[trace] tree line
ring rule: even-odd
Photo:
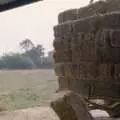
[[[0,61],[0,69],[33,69],[40,68],[46,65],[48,63],[45,63],[44,58],[44,50],[43,46],[39,44],[37,45],[35,45],[30,39],[27,39],[23,40],[23,41],[19,43],[19,45],[23,51],[22,53],[13,53],[3,54],[5,55],[1,56]]]

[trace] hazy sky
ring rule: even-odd
[[[42,2],[40,2],[33,4],[20,8],[14,9],[6,12],[0,13],[0,54],[3,53],[13,51],[20,51],[19,44],[20,41],[26,39],[24,38],[28,38],[30,39],[36,44],[42,44],[43,46],[46,50],[46,52],[53,49],[52,47],[52,43],[54,38],[53,33],[53,26],[57,24],[57,17],[59,13],[59,12],[63,11],[67,9],[74,8],[78,8],[89,3],[89,0],[45,0]]]

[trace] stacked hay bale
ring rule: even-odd
[[[89,6],[83,8],[70,10],[60,13],[59,18],[59,24],[54,27],[54,36],[55,34],[54,46],[55,50],[54,54],[55,66],[55,71],[59,81],[59,90],[63,90],[67,89],[79,93],[83,98],[92,99],[102,99],[110,101],[111,100],[120,101],[120,58],[120,14],[119,10],[120,10],[120,0],[110,0],[105,2],[98,2]]]

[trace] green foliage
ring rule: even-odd
[[[27,39],[23,40],[23,41],[19,43],[20,47],[25,51],[22,53],[10,53],[3,55],[0,59],[0,69],[26,69],[47,68],[47,65],[49,69],[49,65],[47,64],[43,64],[45,63],[44,60],[45,60],[44,57],[44,49],[42,45],[38,44],[39,45],[34,45],[34,44],[31,40]]]
[[[33,42],[31,40],[27,39],[26,39],[21,42],[19,43],[21,44],[19,44],[21,48],[25,51],[23,54],[25,56],[29,57],[38,68],[40,68],[38,67],[42,64],[40,63],[43,63],[44,54],[44,50],[43,46],[39,44],[35,46]]]
[[[7,54],[3,56],[2,57],[0,61],[0,68],[3,69],[1,68],[6,69],[28,69],[35,68],[36,67],[32,60],[27,56],[23,56],[23,55],[16,53],[12,53],[14,54]]]
[[[25,52],[28,51],[34,47],[34,45],[32,41],[28,39],[27,39],[23,40],[23,41],[19,43],[20,46]]]

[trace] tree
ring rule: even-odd
[[[21,42],[19,44],[22,49],[24,49],[25,53],[26,52],[32,49],[33,47],[34,49],[34,44],[33,43],[30,39],[26,39]]]
[[[44,50],[43,46],[39,44],[39,45],[36,46],[36,51],[41,60],[41,63],[43,61],[44,57]]]
[[[42,45],[36,45],[38,46],[34,47],[30,50],[24,53],[24,55],[26,55],[30,57],[36,65],[37,66],[38,66],[43,63],[44,53],[44,47],[43,49]]]
[[[22,49],[24,49],[24,51],[23,55],[26,56],[30,57],[30,58],[34,63],[36,66],[40,66],[41,63],[42,65],[44,58],[44,49],[42,45],[41,44],[35,45],[34,45],[32,41],[28,39],[26,39],[21,42],[19,43],[21,44],[19,44]]]

